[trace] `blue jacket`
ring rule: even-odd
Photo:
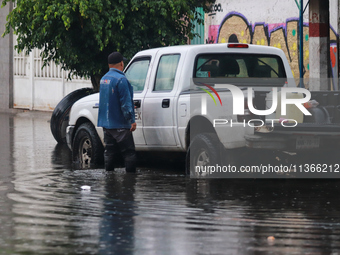
[[[131,129],[131,124],[135,122],[135,118],[133,98],[133,89],[130,83],[126,78],[124,73],[117,69],[111,68],[108,73],[104,75],[100,82],[100,92],[99,105],[98,122],[98,126],[108,129],[124,129],[122,128]]]

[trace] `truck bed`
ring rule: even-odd
[[[272,132],[264,133],[256,132],[252,135],[246,135],[246,144],[248,148],[259,149],[284,150],[294,151],[310,149],[327,150],[336,149],[340,148],[340,92],[328,91],[317,91],[315,92],[311,92],[312,98],[319,103],[318,107],[308,109],[312,114],[312,116],[304,116],[303,123],[298,123],[295,127],[289,128],[285,127],[278,123],[274,123]]]

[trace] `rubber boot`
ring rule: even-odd
[[[136,171],[136,162],[137,158],[136,156],[135,147],[132,135],[130,137],[124,140],[119,143],[119,146],[121,150],[122,155],[124,159],[126,171],[127,172],[135,173]]]

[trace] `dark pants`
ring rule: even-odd
[[[126,172],[136,172],[136,157],[135,146],[131,130],[125,129],[104,129],[104,141],[106,145],[104,154],[105,164],[105,169],[109,171],[113,170],[119,160],[120,153],[123,156],[125,164]]]

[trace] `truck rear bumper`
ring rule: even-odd
[[[340,135],[321,135],[301,134],[287,135],[283,134],[267,133],[265,134],[257,133],[253,135],[245,135],[246,143],[246,147],[254,149],[284,150],[295,151],[327,149],[340,149]]]

